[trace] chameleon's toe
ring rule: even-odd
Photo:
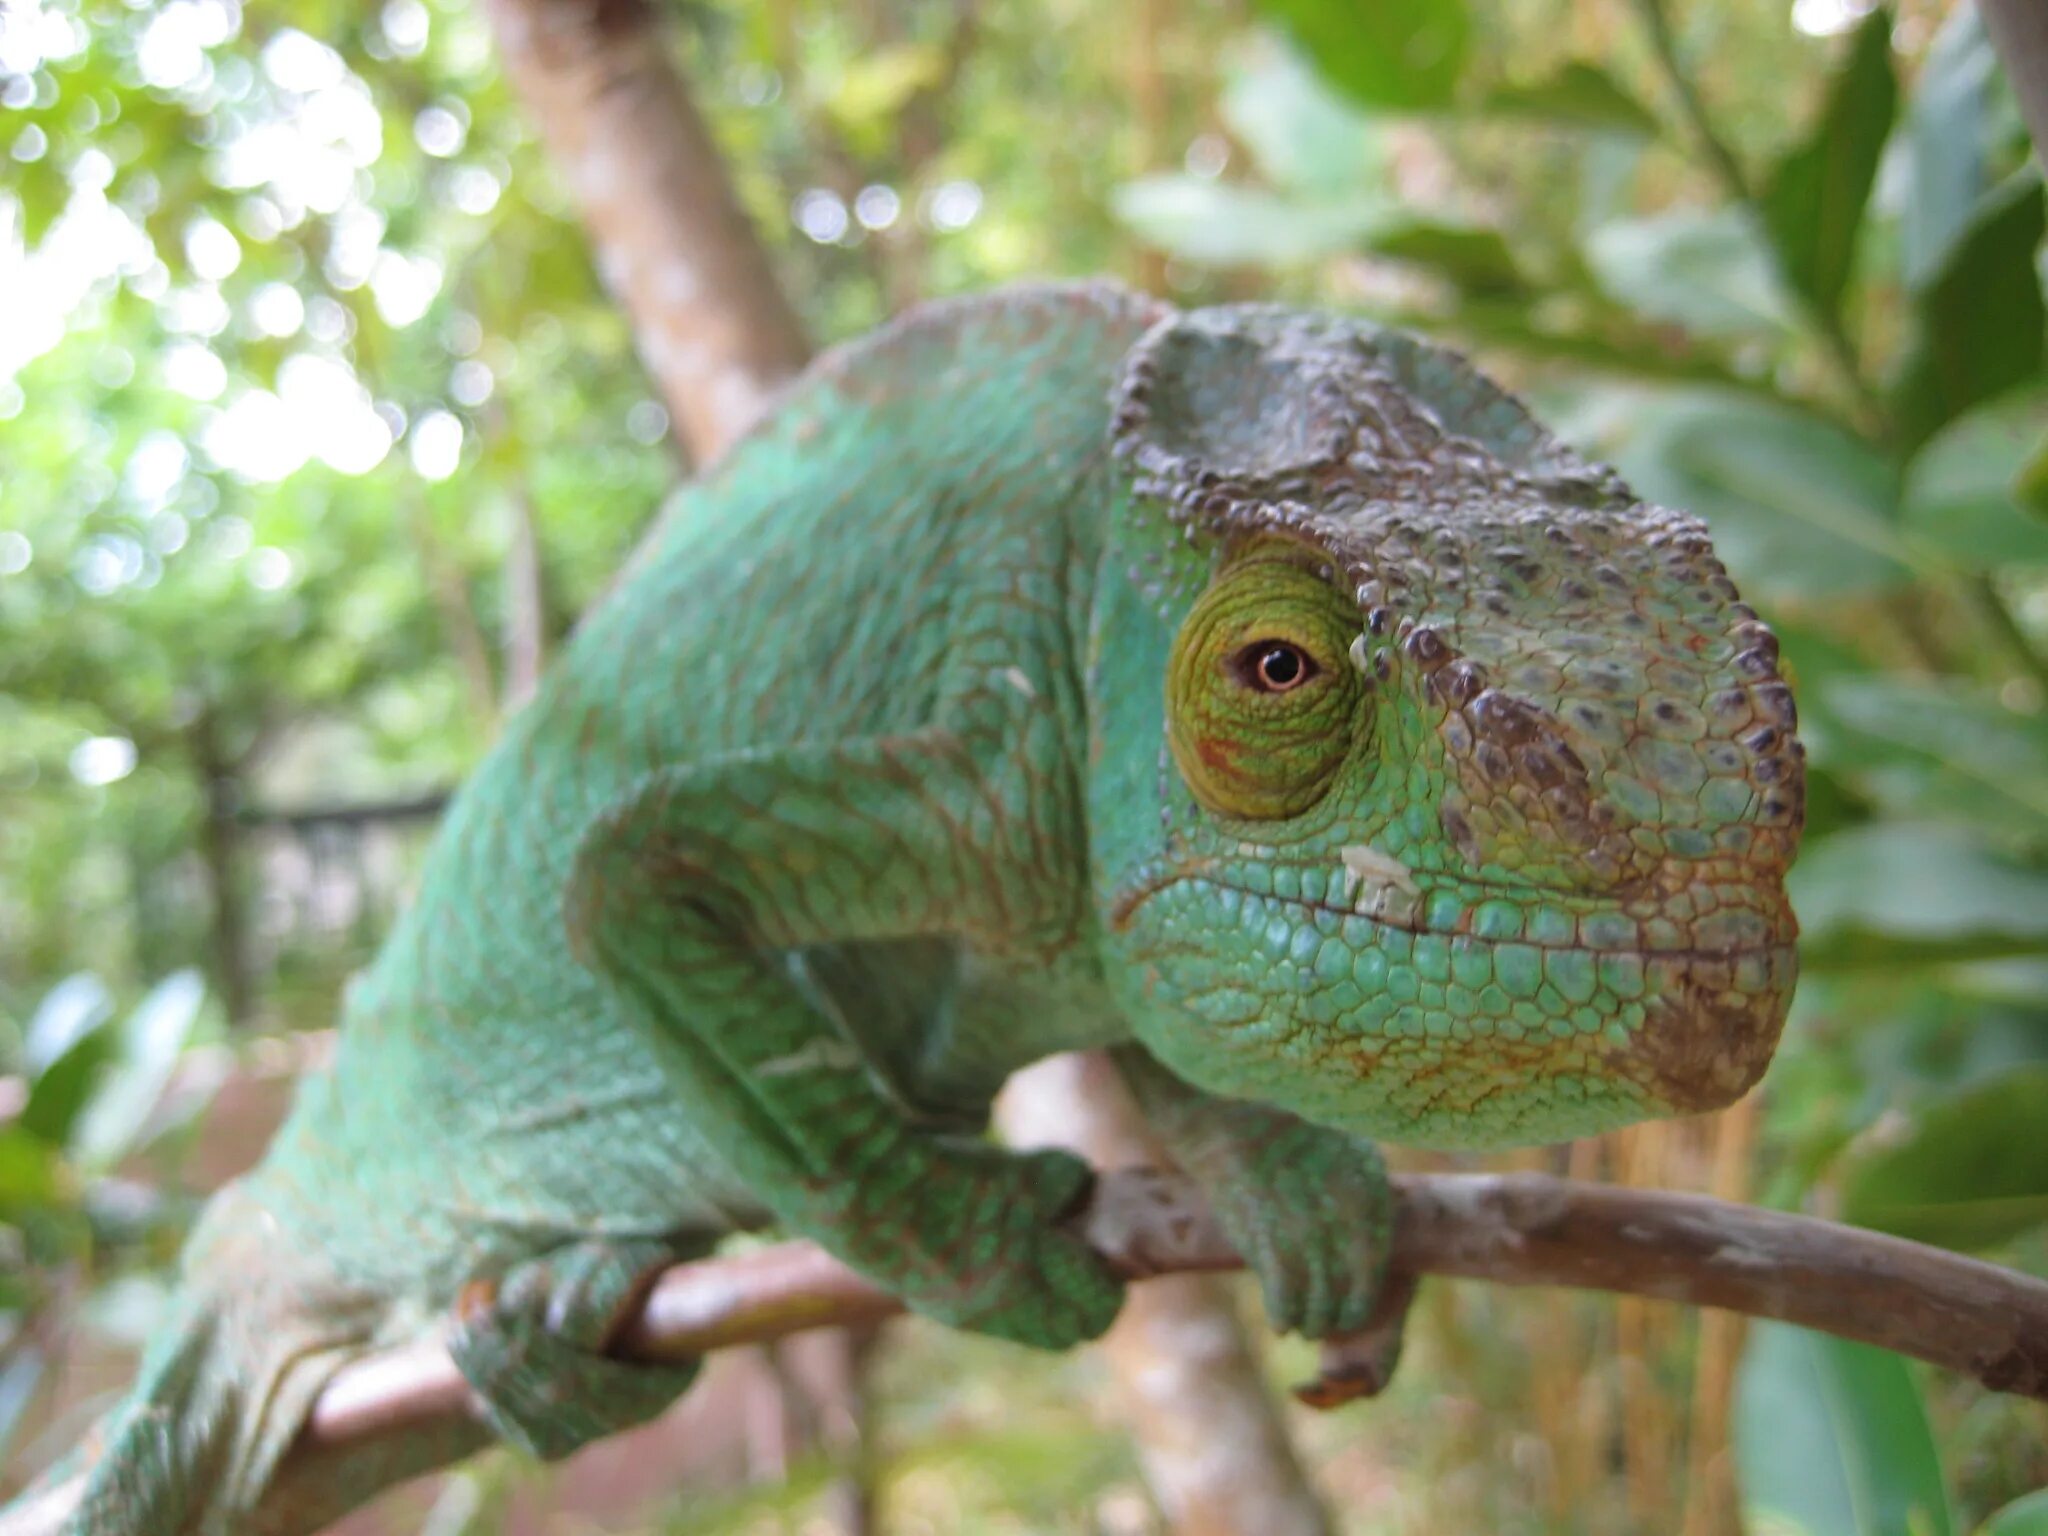
[[[1232,1158],[1229,1175],[1209,1188],[1220,1224],[1259,1280],[1270,1324],[1277,1330],[1316,1339],[1353,1334],[1366,1327],[1382,1297],[1390,1245],[1392,1194],[1381,1157],[1368,1141],[1293,1120]]]
[[[1412,1273],[1398,1271],[1388,1274],[1370,1317],[1359,1331],[1326,1337],[1319,1351],[1316,1379],[1293,1388],[1294,1396],[1308,1407],[1324,1411],[1379,1394],[1390,1384],[1402,1353],[1407,1315],[1416,1290],[1416,1278]]]
[[[463,1287],[454,1305],[448,1339],[451,1356],[479,1398],[484,1417],[500,1437],[542,1459],[553,1460],[661,1413],[692,1383],[697,1366],[645,1365],[612,1359],[603,1352],[625,1312],[639,1299],[652,1272],[678,1256],[674,1250],[653,1245],[584,1244],[515,1266],[498,1280],[477,1280]]]
[[[1086,1162],[1060,1151],[992,1155],[972,1207],[955,1214],[956,1238],[933,1249],[946,1256],[938,1276],[923,1281],[890,1278],[914,1309],[939,1321],[1037,1348],[1062,1350],[1100,1336],[1114,1320],[1122,1304],[1125,1284],[1069,1223],[1093,1191],[1093,1174]]]

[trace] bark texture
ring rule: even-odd
[[[1395,1272],[1600,1290],[1734,1310],[1877,1345],[1969,1375],[1988,1388],[2048,1400],[2048,1282],[1949,1252],[1840,1224],[1693,1196],[1610,1187],[1532,1174],[1396,1176]],[[817,1327],[870,1324],[900,1312],[900,1303],[810,1244],[792,1243],[671,1269],[614,1346],[622,1358],[684,1360]],[[298,1477],[338,1457],[363,1470],[350,1489],[363,1499],[394,1478],[423,1470],[419,1447],[468,1447],[475,1439],[468,1388],[443,1348],[425,1341],[348,1367],[327,1387],[272,1491],[279,1506],[290,1507]],[[1077,1223],[1081,1233],[1132,1279],[1234,1269],[1240,1265],[1194,1188],[1183,1179],[1139,1170],[1106,1175]],[[59,1486],[7,1524],[0,1536],[50,1536],[78,1494],[77,1482]],[[296,1528],[261,1524],[267,1536]]]
[[[701,464],[757,418],[776,387],[804,364],[810,354],[805,334],[744,211],[720,153],[670,57],[657,12],[646,0],[490,0],[486,8],[505,68],[581,213],[605,279],[628,313],[644,361],[662,393],[681,440]]]

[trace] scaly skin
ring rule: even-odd
[[[318,1387],[346,1359],[441,1319],[498,1432],[549,1456],[657,1410],[689,1377],[603,1359],[608,1332],[652,1268],[765,1221],[814,1238],[936,1318],[1048,1348],[1094,1336],[1116,1312],[1119,1284],[1059,1223],[1087,1194],[1087,1170],[1064,1154],[1009,1155],[975,1138],[1005,1073],[1056,1049],[1114,1044],[1135,1091],[1260,1274],[1276,1324],[1322,1336],[1365,1320],[1384,1269],[1387,1187],[1368,1135],[1447,1145],[1556,1138],[1730,1101],[1764,1068],[1792,987],[1792,922],[1780,889],[1800,821],[1799,754],[1770,636],[1741,605],[1693,519],[1638,504],[1611,474],[1580,462],[1457,357],[1357,323],[1257,307],[1187,314],[1103,286],[1028,290],[929,309],[823,361],[758,431],[690,491],[451,809],[413,906],[348,1001],[336,1067],[308,1085],[264,1166],[223,1195],[192,1241],[179,1310],[130,1399],[85,1450],[86,1499],[70,1529],[100,1535],[241,1530]],[[263,1531],[307,1527],[349,1499],[341,1476]]]

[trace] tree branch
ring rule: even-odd
[[[1690,1195],[1638,1190],[1528,1174],[1398,1176],[1394,1267],[1404,1271],[1517,1285],[1553,1285],[1645,1296],[1776,1319],[1897,1351],[1972,1377],[1988,1388],[2048,1400],[2048,1282],[1911,1241],[1841,1224]],[[617,1341],[624,1358],[674,1362],[738,1344],[762,1342],[811,1327],[874,1322],[903,1310],[895,1299],[809,1244],[793,1243],[670,1269]],[[1131,1279],[1242,1267],[1192,1185],[1179,1177],[1136,1170],[1106,1175],[1081,1222],[1087,1238]],[[412,1432],[467,1409],[467,1388],[439,1346],[426,1342],[347,1369],[322,1394],[304,1439],[329,1445]]]
[[[1636,0],[1636,9],[1643,20],[1654,55],[1692,135],[1725,196],[1747,211],[1760,233],[1766,228],[1760,189],[1751,182],[1724,136],[1718,131],[1693,78],[1682,60],[1664,0]],[[1865,372],[1856,347],[1837,313],[1794,293],[1814,335],[1869,428],[1881,436],[1889,431],[1884,402]],[[1775,264],[1779,259],[1768,239],[1764,240]]]
[[[1942,1250],[1841,1224],[1706,1198],[1517,1174],[1398,1176],[1393,1264],[1402,1273],[1619,1292],[1773,1318],[1886,1348],[1971,1376],[1988,1388],[2048,1400],[2048,1282]],[[793,1243],[673,1268],[661,1277],[614,1347],[623,1358],[672,1362],[817,1327],[874,1322],[900,1312],[899,1302],[809,1244]],[[363,1472],[346,1486],[354,1501],[480,1444],[466,1385],[437,1341],[426,1341],[352,1364],[330,1382],[280,1473],[280,1499],[308,1465],[343,1459]],[[1240,1264],[1191,1184],[1179,1177],[1136,1170],[1105,1175],[1079,1224],[1090,1241],[1130,1278],[1235,1269]],[[77,1483],[58,1486],[6,1527],[4,1536],[45,1536],[76,1499]],[[267,1505],[253,1527],[273,1534],[307,1528]],[[1340,1345],[1330,1352],[1338,1375],[1358,1353]]]
[[[2048,13],[2034,0],[1979,0],[1980,15],[2017,99],[2039,161],[2048,166]]]
[[[708,463],[753,420],[775,389],[801,368],[810,354],[802,325],[779,283],[705,122],[669,57],[659,9],[648,0],[492,0],[486,9],[505,69],[580,209],[601,270],[629,316],[640,350],[694,461]]]

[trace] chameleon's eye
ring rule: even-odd
[[[1177,636],[1167,678],[1169,741],[1180,772],[1199,802],[1217,815],[1265,821],[1299,815],[1323,798],[1363,726],[1364,681],[1347,659],[1347,646],[1360,627],[1356,606],[1304,565],[1293,552],[1268,550],[1254,552],[1223,571],[1197,601]]]
[[[1255,642],[1239,653],[1236,669],[1245,686],[1270,694],[1286,693],[1307,683],[1318,670],[1314,661],[1299,647],[1285,640],[1266,639]]]

